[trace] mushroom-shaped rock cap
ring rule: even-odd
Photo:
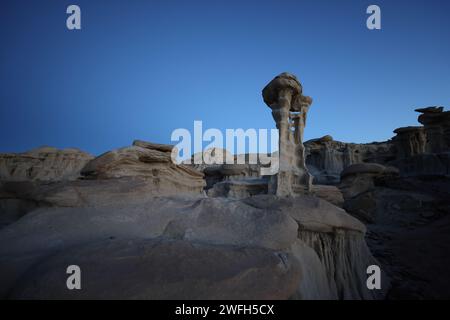
[[[296,96],[294,101],[291,106],[291,110],[289,111],[296,112],[301,112],[305,107],[307,108],[311,105],[313,100],[312,98],[308,96],[304,96],[300,94]]]
[[[419,132],[423,131],[424,128],[419,126],[408,126],[406,127],[401,127],[394,130],[393,132],[397,134],[407,133],[414,132]]]
[[[276,103],[279,97],[279,92],[282,90],[291,89],[294,96],[302,94],[302,87],[295,75],[285,72],[277,76],[263,89],[262,93],[264,101],[268,106],[270,106],[275,103]]]
[[[318,139],[318,142],[324,143],[333,141],[333,137],[330,135],[326,135]]]
[[[429,107],[423,108],[415,109],[416,112],[423,113],[439,113],[443,112],[444,107],[438,106],[431,106],[433,107]]]

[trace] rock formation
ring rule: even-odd
[[[179,194],[202,194],[205,183],[202,173],[187,166],[173,164],[170,156],[173,146],[161,145],[135,141],[132,146],[110,151],[93,159],[81,151],[60,153],[49,153],[39,152],[41,158],[16,155],[19,160],[6,163],[15,163],[18,168],[32,168],[32,174],[24,175],[22,171],[7,170],[11,166],[4,166],[2,170],[9,172],[0,182],[0,226],[14,222],[25,214],[39,207],[47,206],[73,207],[120,203],[135,199],[149,199],[156,196]],[[14,160],[14,155],[9,154],[9,158]],[[36,154],[36,150],[26,154]]]
[[[345,199],[344,207],[346,211],[368,224],[368,245],[392,280],[392,287],[388,295],[388,299],[441,299],[450,297],[447,285],[450,279],[446,272],[442,272],[442,267],[449,263],[450,237],[449,229],[450,203],[450,178],[445,176],[422,176],[407,177],[401,176],[394,170],[380,165],[370,164],[359,164],[349,167],[343,172],[342,181],[340,186]]]
[[[0,154],[0,180],[5,181],[44,181],[67,180],[74,180],[78,178],[81,170],[87,162],[93,159],[93,156],[77,149],[69,149],[59,150],[55,148],[47,147],[42,147],[27,152],[14,154],[12,153]]]
[[[414,127],[410,126],[396,129],[393,132],[397,134],[394,140],[396,147],[396,158],[401,159],[410,158],[414,156],[419,154],[423,154],[425,151],[426,136],[423,127]]]
[[[310,190],[312,194],[340,207],[367,224],[369,245],[393,281],[391,289],[388,294],[388,299],[415,298],[448,298],[450,294],[445,284],[450,282],[449,277],[443,276],[440,282],[433,274],[443,274],[442,266],[450,263],[448,255],[450,240],[448,234],[450,207],[450,165],[448,137],[450,112],[438,107],[431,107],[416,110],[421,113],[419,121],[423,126],[413,126],[394,129],[395,136],[388,141],[363,144],[347,143],[335,141],[330,135],[305,142],[306,163],[310,172],[314,175],[314,184]],[[256,177],[259,165],[239,167],[231,165],[226,171],[219,167],[206,166],[203,170],[207,176],[209,170],[212,177],[208,194],[212,196],[238,198],[243,198],[260,193],[265,193],[263,177]],[[319,235],[320,243],[309,242],[309,246],[316,248],[329,241]],[[309,238],[301,239],[318,239],[315,233]],[[320,261],[325,261],[325,255],[321,255]],[[417,250],[418,246],[425,249]]]
[[[372,193],[375,189],[376,185],[379,184],[382,179],[387,179],[391,177],[398,176],[398,170],[392,167],[386,167],[382,165],[369,163],[361,163],[349,166],[341,173],[341,182],[339,187],[342,192],[345,201],[344,208],[353,215],[366,222],[374,222],[376,218],[375,209],[376,211],[376,204]]]
[[[102,180],[107,179],[117,179],[131,177],[139,177],[151,181],[154,189],[147,191],[154,194],[165,195],[176,194],[181,192],[186,193],[201,193],[205,184],[202,174],[188,166],[182,164],[177,165],[172,162],[171,157],[173,146],[148,143],[149,142],[135,141],[132,146],[118,149],[108,152],[92,160],[82,169],[81,173],[85,178],[90,179]]]
[[[308,109],[312,103],[312,99],[302,94],[303,89],[300,83],[294,75],[287,73],[282,73],[271,81],[263,90],[263,95],[264,101],[272,110],[272,114],[279,132],[279,169],[278,174],[274,176],[272,181],[269,186],[269,192],[273,193],[279,196],[295,196],[299,194],[304,194],[309,192],[311,188],[312,179],[306,167],[305,160],[305,153],[303,143],[303,135]]]
[[[366,285],[368,265],[378,264],[365,243],[366,226],[333,203],[342,206],[342,193],[334,186],[311,186],[312,177],[306,168],[303,135],[307,112],[312,100],[302,94],[302,88],[295,76],[283,73],[270,82],[263,91],[264,101],[269,105],[280,132],[279,150],[280,158],[279,173],[273,178],[260,176],[260,165],[237,165],[212,163],[207,165],[172,164],[173,146],[137,141],[131,146],[112,150],[71,169],[69,174],[62,172],[20,175],[22,180],[7,178],[15,173],[8,169],[9,176],[0,179],[0,197],[21,201],[0,206],[0,217],[7,217],[0,230],[0,298],[23,299],[329,299],[382,299],[389,288],[389,277],[382,273],[382,290],[369,290]],[[67,290],[65,269],[74,263],[83,270],[83,290]],[[36,176],[52,177],[44,182]],[[347,176],[362,173],[352,170]],[[377,168],[369,172],[379,174]]]
[[[421,127],[412,127],[400,128],[393,131],[398,134],[393,140],[397,148],[397,153],[396,160],[389,163],[400,170],[402,176],[442,175],[446,175],[450,174],[450,111],[443,111],[443,107],[429,107],[415,110],[421,114],[417,120],[425,126]]]
[[[444,107],[429,107],[415,110],[418,112],[423,114],[419,116],[419,122],[423,124],[426,137],[426,152],[431,153],[437,153],[448,152],[450,149],[450,111],[443,112]]]
[[[305,143],[306,153],[306,163],[309,170],[314,176],[314,183],[339,185],[341,172],[350,165],[361,163],[377,163],[382,165],[393,166],[399,169],[402,176],[440,175],[450,174],[450,146],[449,142],[450,122],[450,111],[443,111],[443,107],[430,107],[415,110],[421,113],[418,120],[425,126],[411,126],[394,129],[395,136],[389,141],[364,144],[345,143],[333,140],[332,136],[325,136],[319,139],[310,140]]]
[[[390,141],[395,151],[395,158],[384,163],[392,168],[368,163],[349,166],[342,172],[340,188],[344,196],[344,208],[351,214],[368,224],[368,244],[392,280],[392,287],[388,294],[388,299],[448,299],[450,295],[448,288],[450,278],[447,273],[442,271],[442,266],[450,264],[448,253],[450,249],[449,222],[450,210],[450,168],[448,136],[450,111],[444,112],[442,107],[431,107],[415,110],[421,113],[419,121],[424,127],[403,127],[395,130],[396,136]]]
[[[365,226],[335,206],[313,197],[281,198],[271,195],[259,195],[243,200],[217,198],[176,196],[128,200],[120,205],[101,204],[95,207],[59,208],[41,208],[0,231],[0,243],[8,243],[8,246],[0,246],[0,298],[51,298],[190,299],[208,298],[221,299],[289,299],[374,299],[383,293],[366,289],[366,267],[375,263],[364,242]],[[70,260],[70,264],[78,264],[87,275],[83,280],[83,289],[77,293],[67,290],[65,273],[59,269]],[[108,279],[115,279],[118,287],[112,290]]]
[[[8,224],[17,220],[27,213],[38,207],[38,202],[31,197],[25,196],[30,190],[39,185],[46,185],[58,181],[73,181],[80,177],[80,171],[89,161],[93,159],[93,156],[77,149],[69,149],[59,150],[55,148],[47,147],[43,147],[22,153],[12,153],[0,154],[0,228]]]
[[[365,144],[346,143],[334,140],[328,135],[321,138],[310,140],[305,143],[306,153],[306,163],[309,170],[314,177],[314,184],[339,185],[341,172],[347,167],[354,164],[366,162],[385,164],[394,159],[396,155],[395,146],[390,142],[373,143]]]

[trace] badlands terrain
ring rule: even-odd
[[[388,141],[368,144],[343,143],[326,136],[303,143],[303,131],[311,98],[303,96],[301,86],[293,75],[281,74],[264,89],[263,96],[280,130],[280,173],[274,177],[260,176],[259,164],[213,164],[209,165],[175,164],[171,159],[172,146],[136,140],[131,145],[95,156],[77,149],[36,148],[25,153],[0,153],[0,297],[4,299],[431,299],[450,298],[450,276],[447,271],[450,263],[450,112],[438,107],[418,109],[420,126],[395,129],[395,137]],[[68,290],[66,267],[77,264],[82,271],[82,290]],[[379,265],[382,271],[381,290],[368,290],[366,283],[369,265]],[[283,117],[292,117],[296,132],[291,135]]]

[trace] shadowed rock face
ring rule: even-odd
[[[416,111],[422,113],[418,118],[419,122],[423,124],[423,127],[406,127],[397,129],[394,131],[397,135],[393,140],[398,150],[396,160],[389,163],[400,170],[402,176],[407,177],[430,175],[450,175],[450,111],[443,111],[443,107],[429,107],[427,108],[417,109]]]
[[[424,129],[426,137],[426,152],[431,153],[437,153],[448,152],[450,149],[450,111],[443,112],[443,107],[428,107],[430,108],[418,109],[416,111],[423,114],[419,115],[418,121],[424,125]]]
[[[405,127],[399,128],[393,131],[397,134],[394,141],[397,149],[397,153],[396,157],[399,159],[409,158],[417,155],[425,153],[426,137],[425,132],[423,127],[413,127]]]
[[[398,171],[376,164],[359,164],[348,167],[343,173],[340,187],[345,199],[344,208],[352,215],[367,223],[368,233],[367,237],[369,246],[381,263],[383,268],[393,280],[391,289],[387,297],[391,299],[445,299],[450,297],[450,293],[447,285],[450,281],[448,273],[443,271],[443,265],[447,266],[450,261],[449,253],[450,234],[448,234],[450,209],[450,179],[445,176],[427,176],[403,177],[398,175]]]
[[[201,299],[207,300],[214,299],[289,299],[295,292],[302,276],[298,261],[289,253],[281,254],[261,248],[241,248],[226,246],[216,246],[179,240],[131,240],[121,239],[103,241],[73,248],[43,261],[26,275],[19,285],[12,290],[8,297],[12,299],[170,299],[194,300]],[[66,274],[60,271],[67,267],[67,263],[76,264],[83,270],[83,288],[77,292],[66,289]]]

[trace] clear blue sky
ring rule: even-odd
[[[261,97],[261,90],[274,76],[285,70],[296,74],[304,85],[304,93],[314,98],[305,134],[308,139],[330,134],[337,140],[356,142],[380,141],[390,138],[397,127],[417,124],[414,108],[431,105],[450,105],[450,0],[408,1],[404,0],[344,1],[328,0],[295,1],[279,0],[242,1],[150,0],[146,1],[52,0],[2,0],[0,4],[0,152],[19,152],[39,146],[76,147],[97,154],[114,148],[129,145],[134,138],[169,144],[172,130],[179,128],[192,129],[194,120],[203,120],[205,128],[274,128],[274,122]],[[371,4],[380,5],[382,12],[382,31],[369,31],[366,27],[366,7]],[[82,31],[66,30],[66,9],[69,4],[79,4],[82,12]]]

